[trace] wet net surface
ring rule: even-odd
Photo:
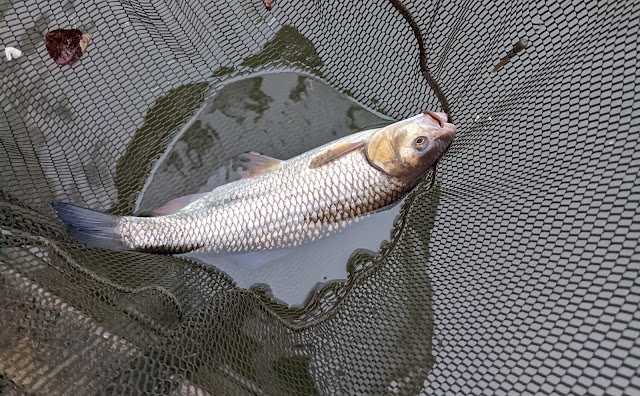
[[[312,74],[362,104],[396,119],[440,106],[420,68],[418,46],[411,27],[391,3],[276,2],[268,13],[261,2],[144,1],[84,1],[53,2],[17,1],[0,4],[0,42],[23,50],[23,57],[0,63],[0,340],[0,389],[2,393],[65,394],[486,394],[531,393],[631,395],[640,392],[640,271],[639,102],[637,58],[639,6],[636,2],[498,2],[486,7],[470,1],[405,3],[425,41],[426,64],[447,97],[459,136],[439,169],[436,185],[422,184],[407,198],[387,243],[375,257],[363,251],[350,262],[350,280],[318,290],[303,308],[289,309],[271,300],[263,291],[237,288],[227,275],[194,262],[166,256],[120,253],[79,247],[67,235],[48,205],[55,199],[120,214],[131,214],[155,164],[183,128],[198,128],[215,137],[205,126],[189,123],[208,98],[217,98],[225,83],[250,74],[286,70]],[[48,57],[42,37],[50,30],[75,27],[94,35],[84,56],[72,68],[58,66]],[[250,114],[257,119],[269,103],[253,79],[219,105],[219,111],[232,118]],[[220,126],[220,153],[245,151],[246,140],[233,135],[242,129],[233,122]],[[190,188],[168,181],[153,199],[164,202]],[[308,108],[303,111],[320,125],[328,120],[322,109]],[[519,40],[529,44],[492,73]],[[212,154],[205,160],[222,163],[229,158]],[[293,112],[283,119],[295,126],[299,119]],[[291,143],[290,152],[305,148]]]

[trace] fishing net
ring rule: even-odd
[[[0,3],[0,42],[23,51],[22,57],[0,62],[0,394],[183,394],[504,394],[529,393],[630,395],[640,393],[640,256],[639,167],[640,92],[637,87],[640,7],[635,1],[583,2],[499,1],[487,6],[475,1],[375,2],[305,2],[277,0],[268,12],[260,1],[14,0]],[[213,266],[177,257],[84,248],[70,239],[48,204],[55,199],[120,215],[138,213],[195,190],[206,182],[194,163],[215,169],[227,163],[232,154],[255,149],[283,159],[385,118],[396,119],[448,106],[458,129],[457,140],[438,168],[435,182],[422,182],[407,198],[378,252],[356,250],[348,263],[349,279],[318,286],[301,306],[289,307],[272,298],[267,287],[238,287],[233,278]],[[52,30],[74,28],[93,35],[84,55],[74,66],[58,66],[48,54],[43,37]],[[313,86],[330,85],[333,96],[351,98],[352,129],[334,123],[334,115],[324,106],[295,105]],[[278,121],[261,118],[274,99],[265,93],[266,75],[287,71],[300,76]],[[226,117],[218,125],[194,120],[204,112]],[[157,177],[166,167],[179,170],[182,177]],[[168,147],[187,147],[172,156]],[[198,139],[184,141],[185,131]]]

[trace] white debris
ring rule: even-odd
[[[20,57],[23,53],[19,49],[12,47],[6,47],[5,49],[5,53],[7,60],[7,61],[11,61],[12,59],[16,59]]]

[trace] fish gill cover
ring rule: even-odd
[[[637,367],[640,359],[638,272],[640,268],[639,106],[637,66],[640,10],[634,1],[582,2],[421,2],[334,2],[276,1],[267,12],[264,2],[207,2],[196,0],[161,3],[146,0],[86,1],[0,4],[0,42],[23,52],[23,57],[0,61],[0,345],[0,389],[1,393],[66,394],[421,394],[530,393],[631,395],[640,392]],[[363,105],[397,119],[441,106],[425,69],[446,97],[458,129],[456,141],[439,167],[435,185],[423,182],[406,201],[378,258],[358,249],[352,258],[349,281],[327,285],[301,307],[289,308],[273,300],[264,289],[240,287],[219,269],[178,257],[88,249],[72,241],[48,205],[54,199],[121,214],[132,212],[147,181],[171,144],[212,94],[245,74],[281,68],[317,76]],[[44,38],[48,31],[75,28],[92,35],[91,42],[74,68],[57,66],[47,53]],[[211,127],[232,137],[243,125],[233,121]],[[328,119],[316,108],[302,109],[312,119]],[[166,187],[158,197],[169,200],[174,191]]]

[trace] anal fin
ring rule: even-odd
[[[200,193],[198,194],[191,194],[176,198],[168,202],[161,207],[153,211],[153,215],[154,217],[170,215],[175,213],[192,203],[208,194],[209,193]]]

